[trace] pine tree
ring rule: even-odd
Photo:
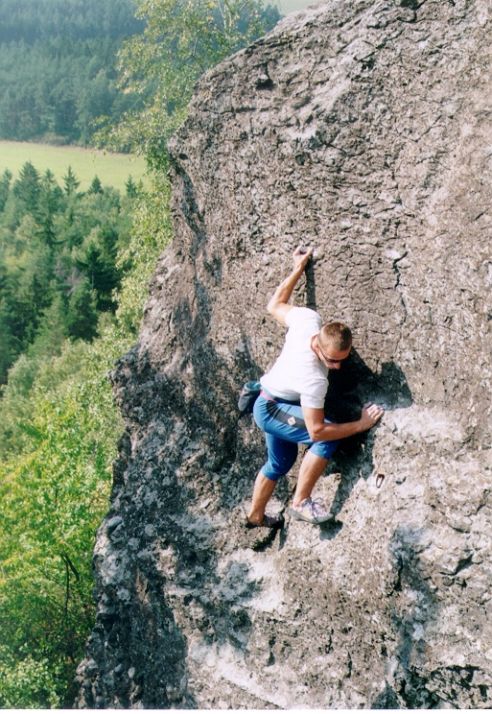
[[[87,193],[90,194],[101,194],[103,193],[103,189],[102,184],[98,176],[96,175],[95,175],[92,181]]]
[[[0,385],[6,381],[7,371],[12,364],[19,351],[19,343],[16,337],[13,333],[12,327],[16,320],[15,312],[14,308],[9,299],[11,292],[10,282],[5,267],[0,264]]]
[[[138,193],[138,189],[136,184],[131,175],[129,175],[127,180],[125,183],[126,195],[131,198],[133,198],[137,197]]]
[[[36,217],[40,228],[38,233],[45,244],[51,248],[55,240],[54,217],[60,211],[63,201],[63,192],[56,182],[53,173],[48,169],[45,173],[41,181],[39,204]]]
[[[26,162],[21,169],[18,180],[14,183],[13,190],[14,194],[24,206],[27,212],[33,213],[37,210],[41,187],[39,173],[31,162]]]
[[[94,290],[92,290],[89,280],[85,277],[74,289],[69,299],[66,321],[66,326],[69,336],[90,341],[97,335],[97,322],[96,295]]]
[[[35,340],[29,349],[28,353],[31,358],[37,354],[44,356],[59,354],[63,341],[67,335],[67,330],[65,325],[66,317],[66,308],[65,301],[59,293],[54,295],[52,302],[43,310],[39,320],[39,325],[36,333]]]
[[[9,194],[12,177],[12,174],[7,168],[4,172],[0,181],[0,212],[3,212]]]
[[[70,165],[68,167],[67,174],[63,178],[65,192],[67,196],[72,196],[76,194],[76,191],[80,184],[77,178]]]
[[[115,230],[108,228],[93,229],[78,252],[75,261],[76,267],[88,278],[91,288],[96,292],[96,306],[99,312],[111,310],[115,307],[112,297],[112,293],[119,283],[119,272],[115,265],[116,259],[116,243],[118,236]]]

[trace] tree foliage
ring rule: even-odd
[[[123,121],[115,129],[98,134],[107,143],[144,153],[152,166],[160,168],[165,161],[167,140],[185,118],[188,104],[197,80],[208,69],[229,55],[247,45],[273,27],[281,16],[273,6],[267,6],[260,0],[139,0],[136,16],[146,24],[143,33],[134,36],[124,43],[119,55],[120,86],[124,93],[138,98],[137,109],[125,113]]]
[[[0,431],[0,623],[3,644],[0,648],[0,707],[40,707],[71,706],[71,683],[93,620],[91,560],[96,530],[106,509],[111,481],[111,468],[122,427],[121,418],[114,406],[107,374],[116,359],[134,343],[147,294],[147,286],[159,254],[170,238],[169,185],[162,178],[151,192],[135,199],[133,227],[127,242],[118,242],[115,261],[123,276],[114,297],[118,307],[113,312],[99,313],[98,334],[92,341],[65,339],[64,331],[56,333],[67,314],[60,293],[44,311],[34,341],[10,369],[8,382],[3,391]]]
[[[118,120],[124,111],[134,105],[135,97],[124,96],[116,87],[115,57],[123,39],[143,29],[141,22],[134,18],[133,0],[3,0],[0,4],[0,82],[2,89],[0,96],[0,137],[6,139],[29,140],[47,140],[59,143],[88,143],[94,131],[93,122],[103,114],[111,121]]]
[[[7,171],[0,182],[4,197],[0,220],[0,375],[0,384],[6,381],[8,370],[18,356],[33,343],[41,332],[46,335],[46,318],[53,322],[56,313],[59,327],[50,326],[55,336],[92,340],[97,333],[100,312],[114,312],[116,306],[112,293],[119,285],[122,271],[117,265],[118,248],[123,249],[129,240],[130,211],[139,191],[123,198],[111,187],[104,189],[96,176],[87,194],[77,192],[80,183],[70,166],[65,177],[63,190],[57,183],[51,170],[41,176],[29,161],[23,167],[16,182]],[[52,304],[56,304],[56,310],[48,310]]]
[[[43,695],[38,705],[47,705],[46,697],[63,701],[68,680],[81,656],[83,643],[94,616],[89,592],[92,584],[91,555],[94,534],[107,500],[111,459],[114,455],[118,419],[112,407],[109,387],[102,368],[109,367],[111,350],[92,349],[87,343],[67,343],[61,356],[50,362],[51,380],[55,379],[55,387],[48,391],[40,390],[46,365],[41,368],[36,385],[29,392],[30,412],[21,426],[26,436],[26,445],[21,456],[5,460],[0,467],[0,557],[2,564],[2,576],[0,580],[0,624],[3,642],[8,644],[8,651],[18,664],[24,661],[23,653],[29,652],[30,659],[40,663],[47,660],[51,672],[61,674],[56,687]],[[78,370],[65,379],[66,362]],[[7,707],[10,701],[3,701],[1,691],[0,704]]]
[[[0,708],[71,706],[71,683],[93,621],[91,560],[96,530],[106,509],[111,483],[111,468],[123,424],[113,402],[107,374],[117,358],[135,342],[155,261],[171,238],[170,188],[163,171],[155,172],[153,189],[146,192],[130,178],[123,197],[95,177],[87,194],[79,191],[78,178],[69,169],[60,188],[50,171],[41,176],[32,165],[25,165],[17,181],[6,171],[0,181],[0,381],[5,382],[1,395],[0,458]],[[127,115],[124,129],[129,145],[139,141],[152,166],[163,167],[167,137],[183,119],[194,82],[207,68],[260,35],[277,20],[278,15],[254,0],[141,0],[138,14],[146,29],[140,38],[129,41],[121,57],[124,97],[137,98],[137,111]],[[76,72],[53,91],[55,109],[46,125],[56,132],[75,126],[83,115],[75,103],[77,97],[98,107],[104,100],[104,77],[99,76],[100,91],[84,95]],[[44,35],[32,20],[33,0],[4,0],[12,14],[6,25],[17,30],[16,43],[42,42]],[[63,3],[72,14],[77,30],[69,42],[83,35],[83,6],[76,0],[36,0],[40,9],[49,9],[48,34],[64,15]],[[27,82],[12,92],[10,83],[3,95],[16,100],[9,108],[32,133],[41,131],[27,99],[33,88]],[[122,0],[96,0],[101,6],[126,7]],[[6,16],[0,7],[0,43],[4,40],[2,21]],[[98,54],[89,74],[98,78]],[[90,42],[94,28],[91,24],[83,41]],[[0,100],[0,130],[6,109]],[[138,109],[140,100],[147,102],[143,113]],[[95,8],[94,0],[87,0],[86,7]],[[0,80],[4,69],[0,50]]]

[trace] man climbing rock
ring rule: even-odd
[[[310,309],[298,307],[288,304],[293,291],[311,257],[312,249],[305,251],[297,247],[293,255],[294,267],[289,276],[278,286],[267,307],[269,313],[288,330],[282,352],[271,369],[261,379],[262,390],[254,406],[254,417],[257,424],[265,433],[267,460],[256,477],[251,508],[246,521],[247,527],[281,527],[282,518],[265,515],[265,509],[279,478],[287,474],[296,460],[298,444],[306,444],[308,448],[301,465],[292,505],[289,512],[292,517],[315,524],[323,523],[331,517],[323,504],[310,497],[313,489],[338,445],[339,440],[367,430],[374,426],[382,416],[383,410],[379,405],[371,404],[365,406],[358,420],[341,424],[329,422],[324,416],[324,402],[328,384],[328,369],[339,369],[349,356],[352,345],[351,330],[341,322],[332,322],[323,325],[319,314]]]

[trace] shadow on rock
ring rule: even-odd
[[[330,370],[329,375],[329,385],[325,401],[325,414],[328,419],[340,423],[358,419],[364,405],[370,401],[382,405],[387,411],[410,406],[413,400],[404,372],[393,362],[383,363],[380,372],[373,372],[365,363],[357,351],[353,349],[349,358],[340,370]],[[367,479],[374,473],[373,447],[378,425],[369,431],[342,440],[335,456],[335,464],[342,474],[334,497],[331,512],[334,517],[339,513],[350,496],[359,478]]]
[[[252,627],[246,605],[257,593],[259,588],[247,563],[236,561],[223,547],[218,536],[221,532],[215,513],[199,503],[203,484],[195,479],[188,482],[179,451],[171,454],[155,432],[142,439],[131,458],[117,488],[121,501],[117,516],[109,514],[101,529],[100,537],[105,534],[106,544],[96,561],[98,574],[99,606],[96,626],[88,646],[89,655],[84,664],[84,682],[82,688],[85,706],[104,708],[112,701],[110,692],[118,691],[118,706],[133,707],[137,701],[146,708],[197,707],[189,688],[188,662],[204,656],[216,656],[222,645],[228,644],[241,652],[248,641]],[[183,631],[190,628],[196,633],[193,652]],[[95,661],[100,662],[93,678],[91,664]],[[166,430],[167,439],[173,439],[173,434]],[[191,451],[187,459],[194,459]]]
[[[335,538],[343,526],[343,522],[333,519],[318,526],[320,533],[320,540],[331,540]]]
[[[396,650],[388,668],[392,673],[391,681],[386,682],[384,689],[374,700],[370,707],[375,709],[394,708],[440,708],[444,701],[433,691],[427,687],[429,677],[425,676],[427,630],[437,618],[439,605],[437,599],[429,585],[428,576],[421,565],[420,554],[427,547],[425,530],[420,528],[400,527],[394,532],[390,544],[390,551],[394,569],[392,621],[399,639]]]

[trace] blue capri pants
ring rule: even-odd
[[[273,400],[261,395],[255,401],[253,413],[256,424],[264,431],[267,450],[267,460],[260,470],[264,476],[271,480],[276,481],[288,472],[292,467],[297,457],[298,449],[298,444],[306,444],[311,452],[325,459],[330,459],[337,448],[339,441],[321,441],[313,442],[306,427],[301,407],[298,402],[291,402],[277,398]],[[327,419],[325,423],[331,423]]]

